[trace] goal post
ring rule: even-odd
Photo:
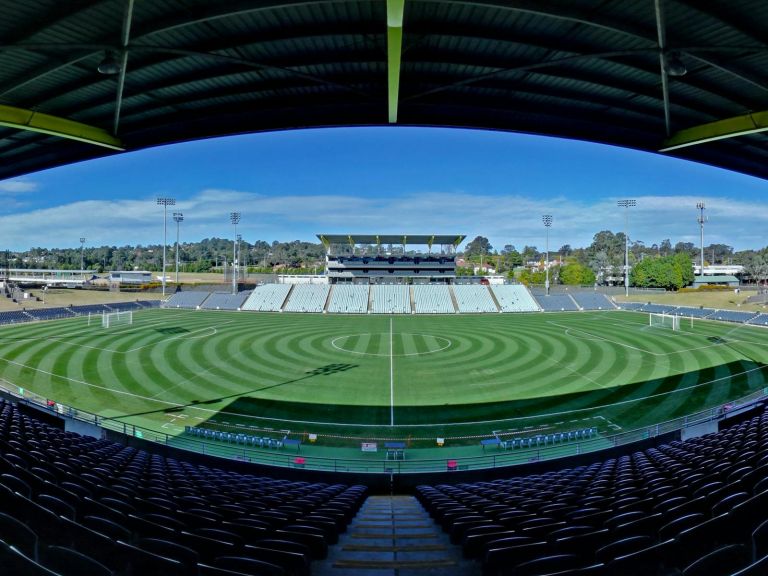
[[[118,325],[133,325],[133,311],[129,310],[127,311],[105,312],[102,316],[102,327],[107,328]]]
[[[661,313],[649,313],[649,326],[654,327],[668,328],[674,331],[680,331],[680,317],[681,316]]]

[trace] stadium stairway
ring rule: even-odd
[[[313,576],[446,576],[459,574],[473,576],[481,574],[479,563],[463,559],[461,548],[450,543],[449,537],[433,520],[414,496],[370,496],[349,526],[347,532],[340,536],[339,544],[330,548],[328,558],[313,566]]]

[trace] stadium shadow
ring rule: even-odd
[[[193,400],[189,403],[171,407],[128,414],[114,417],[113,419],[118,420],[122,418],[140,416],[163,413],[173,413],[182,411],[188,407],[203,405],[210,405],[225,401],[233,398],[237,399],[251,394],[283,386],[302,381],[315,377],[332,375],[358,367],[360,365],[354,364],[348,364],[336,363],[326,365],[307,371],[304,376],[273,384],[259,387],[249,390],[226,396],[203,400]]]

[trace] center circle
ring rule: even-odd
[[[396,333],[383,332],[385,333],[368,333],[352,334],[335,337],[331,341],[331,346],[338,350],[354,354],[366,356],[388,357],[392,356],[397,357],[418,356],[436,353],[451,348],[452,341],[445,337],[428,334]]]

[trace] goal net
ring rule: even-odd
[[[653,313],[649,313],[649,326],[667,328],[676,331],[680,331],[680,317],[676,315]]]
[[[118,325],[129,325],[133,324],[133,316],[132,311],[121,311],[106,313],[102,314],[102,327],[107,328]]]

